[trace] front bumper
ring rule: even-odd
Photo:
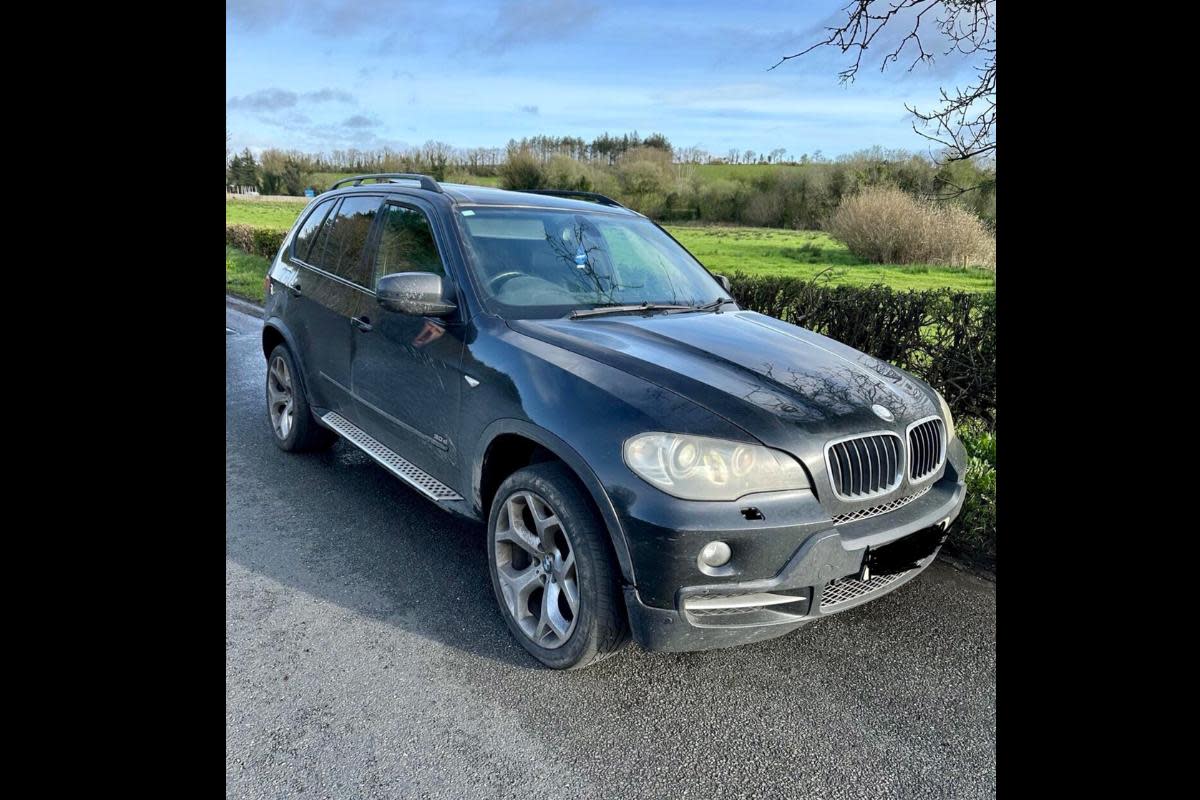
[[[894,590],[919,575],[937,556],[946,531],[958,516],[965,498],[965,486],[956,470],[952,469],[918,499],[900,509],[851,523],[817,525],[773,576],[761,579],[700,582],[677,587],[669,609],[649,602],[639,587],[626,586],[625,597],[633,638],[647,650],[690,651],[732,646],[778,637],[820,617],[847,610]],[[868,556],[868,574],[863,574],[864,556]]]

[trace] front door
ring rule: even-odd
[[[463,351],[461,308],[449,318],[422,317],[387,311],[376,303],[367,314],[370,329],[356,328],[352,362],[352,386],[358,410],[359,425],[373,437],[436,478],[452,486],[457,485],[457,420],[462,378],[460,363]],[[372,261],[374,281],[386,274],[423,271],[446,275],[435,232],[423,204],[415,199],[409,204],[389,200],[382,210],[377,245]]]

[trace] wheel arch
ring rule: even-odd
[[[269,359],[271,352],[280,344],[286,345],[293,359],[299,368],[297,379],[308,403],[312,407],[312,396],[308,389],[306,374],[306,367],[303,356],[296,344],[294,337],[284,322],[277,317],[273,317],[264,321],[262,335],[262,346],[264,357]]]
[[[501,419],[493,422],[485,429],[479,439],[480,445],[473,463],[472,489],[474,501],[486,525],[495,491],[504,478],[514,470],[504,471],[508,465],[516,463],[519,467],[545,459],[542,454],[546,454],[563,463],[582,484],[604,523],[617,558],[623,580],[631,585],[636,585],[632,561],[623,529],[607,492],[584,458],[570,445],[554,434],[529,422],[516,419]],[[522,459],[524,452],[514,453],[516,457],[498,456],[495,448],[525,448],[535,460]]]

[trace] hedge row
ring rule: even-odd
[[[243,224],[226,224],[226,240],[227,244],[270,260],[274,259],[279,250],[286,235],[287,231],[259,227]]]
[[[911,371],[941,391],[956,416],[980,418],[995,426],[996,395],[995,357],[996,323],[994,293],[975,293],[951,290],[897,291],[885,286],[833,286],[820,282],[793,278],[749,276],[741,273],[731,276],[734,296],[740,306],[808,328]],[[271,260],[276,255],[287,232],[241,224],[226,224],[227,244]]]
[[[885,286],[831,286],[821,282],[791,278],[749,276],[741,273],[731,276],[734,296],[740,306],[813,330],[916,374],[941,392],[956,416],[981,418],[994,428],[996,419],[996,381],[995,364],[996,324],[995,294],[950,290],[898,291]]]

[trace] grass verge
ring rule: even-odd
[[[265,276],[271,263],[266,259],[227,245],[226,250],[226,293],[260,304],[265,301],[263,285]]]

